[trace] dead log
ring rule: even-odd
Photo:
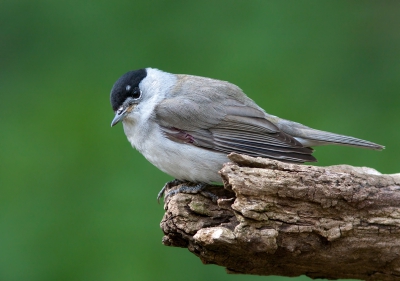
[[[209,190],[219,196],[218,202],[214,202],[201,194],[177,194],[166,200],[164,207],[166,211],[160,226],[164,232],[163,243],[169,246],[186,247],[206,264],[215,264],[225,267],[228,273],[291,276],[305,275],[314,278],[326,278],[330,279],[347,278],[367,280],[400,280],[400,174],[383,175],[371,168],[362,168],[345,165],[326,167],[290,164],[272,160],[233,154],[228,156],[233,163],[227,163],[220,172],[225,186],[210,186]]]

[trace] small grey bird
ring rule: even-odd
[[[199,183],[196,189],[201,190],[205,183],[222,182],[218,172],[224,163],[229,162],[227,154],[234,152],[256,157],[264,157],[294,163],[315,162],[316,158],[312,156],[314,146],[333,144],[366,148],[376,150],[382,150],[384,146],[360,139],[318,130],[268,114],[252,100],[237,86],[228,82],[198,76],[173,74],[150,68],[146,68],[128,72],[118,79],[111,90],[111,104],[115,114],[111,127],[122,121],[125,133],[131,145],[144,155],[147,160],[164,172],[179,180]],[[165,186],[158,196],[163,194]]]

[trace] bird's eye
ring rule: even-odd
[[[128,95],[135,99],[139,98],[141,94],[141,91],[140,91],[139,87],[133,87],[133,89],[131,85],[127,85],[125,89]]]
[[[135,98],[139,98],[141,94],[141,92],[139,88],[140,87],[134,87],[133,91],[132,92],[132,97]]]

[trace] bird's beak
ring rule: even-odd
[[[133,105],[130,105],[125,108],[122,106],[117,110],[114,118],[111,123],[111,127],[112,127],[124,119],[126,116],[127,115],[135,109],[136,105],[135,104],[131,104]]]
[[[115,126],[118,123],[123,120],[127,113],[127,110],[125,109],[118,109],[116,112],[115,116],[111,123],[111,127]]]

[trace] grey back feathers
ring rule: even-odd
[[[265,118],[265,113],[236,86],[227,82],[194,76],[178,75],[178,87],[174,88],[167,98],[155,107],[155,117],[154,121],[160,124],[166,136],[175,141],[185,142],[221,153],[228,154],[232,152],[242,153],[253,156],[265,157],[293,162],[310,162],[316,159],[311,155],[312,149],[305,147],[291,136],[283,132],[276,126]]]

